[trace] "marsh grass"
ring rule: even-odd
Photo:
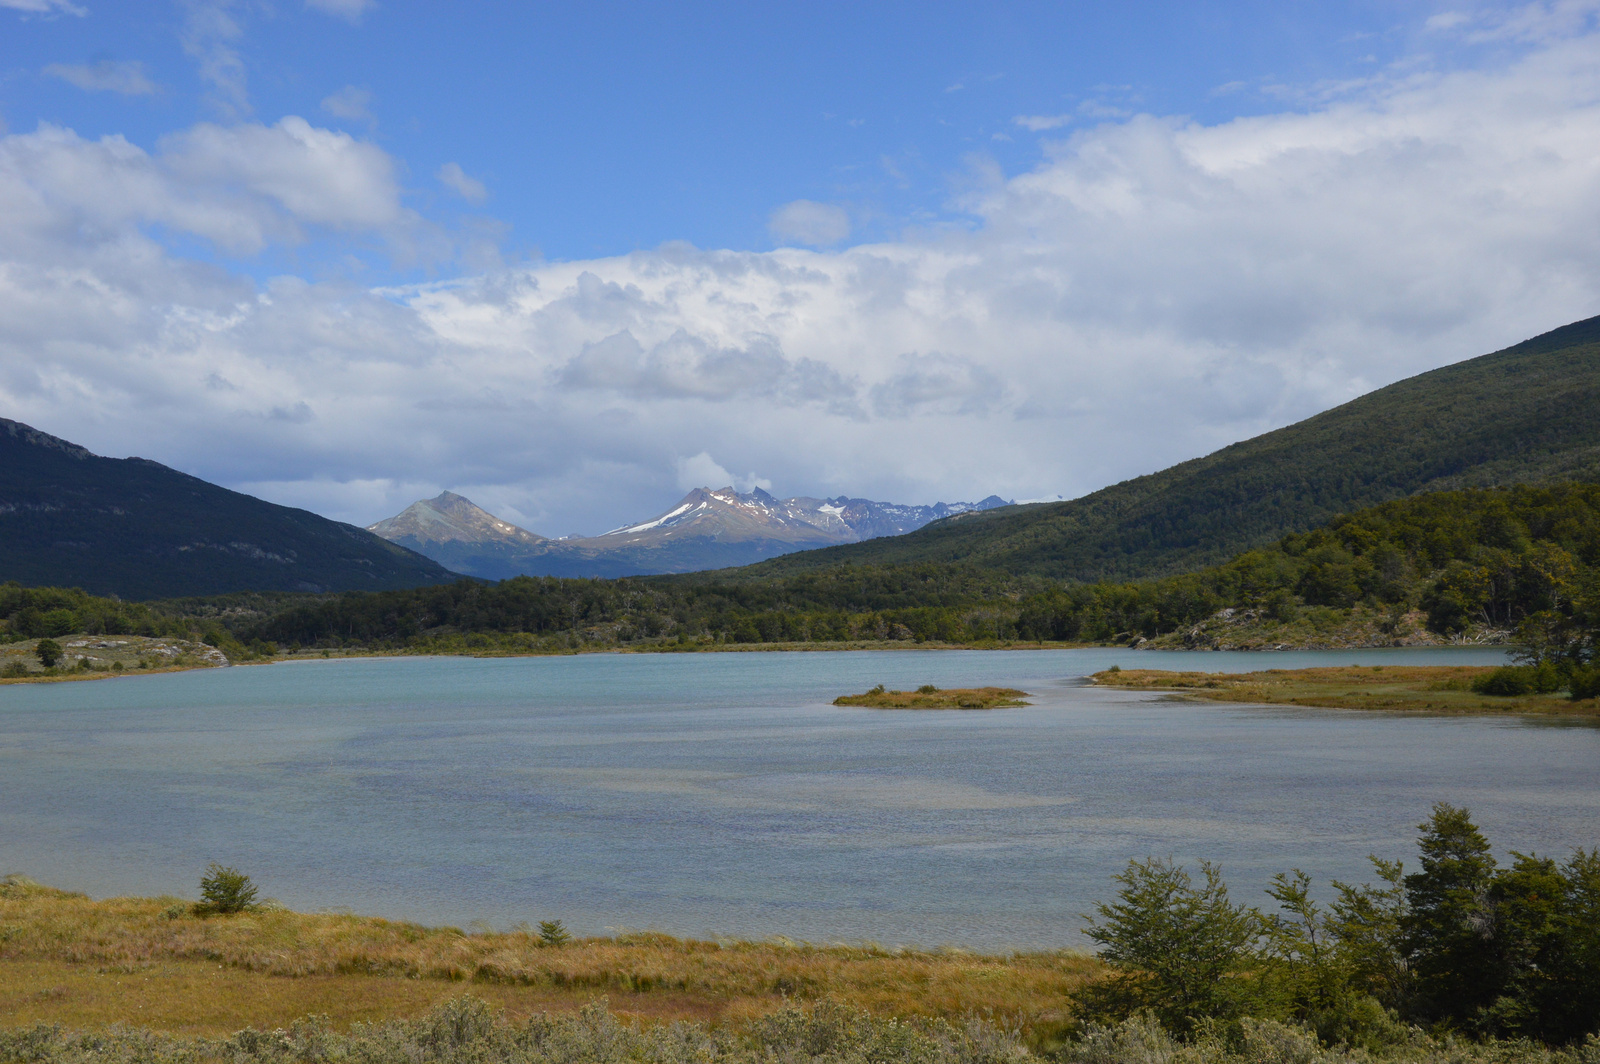
[[[354,993],[364,1003],[347,1018],[417,1014],[453,984],[474,983],[508,1007],[520,1001],[569,1010],[602,993],[623,997],[630,1011],[665,1019],[760,1016],[791,1002],[835,999],[880,1015],[959,1018],[975,1010],[1042,1034],[1063,1027],[1071,991],[1104,970],[1096,958],[1070,950],[991,957],[955,951],[892,950],[873,946],[689,940],[648,933],[606,938],[577,938],[554,949],[531,930],[479,934],[353,915],[300,913],[269,909],[203,917],[178,898],[115,898],[98,901],[10,876],[0,883],[0,1022],[130,1023],[160,1003],[161,1027],[218,1030],[217,1023],[288,1023],[312,986],[326,999]],[[218,1009],[231,998],[253,1001],[260,1014]],[[68,988],[61,997],[38,996],[56,986]],[[125,985],[112,992],[104,976]]]
[[[1424,711],[1432,713],[1578,715],[1600,715],[1600,704],[1592,700],[1575,702],[1559,694],[1538,694],[1516,697],[1489,695],[1472,690],[1472,681],[1495,671],[1491,666],[1350,666],[1291,670],[1276,669],[1245,673],[1207,673],[1138,669],[1106,670],[1091,677],[1098,685],[1171,692],[1218,701],[1394,711]]]
[[[952,689],[939,689],[930,684],[913,691],[887,691],[882,684],[860,695],[842,696],[833,701],[833,705],[891,709],[987,709],[1030,705],[1022,699],[1028,696],[1027,692],[1015,689],[991,687]]]

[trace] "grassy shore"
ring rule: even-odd
[[[326,1014],[339,1030],[354,1022],[415,1016],[462,993],[464,987],[518,1019],[541,1011],[570,1012],[604,996],[613,1011],[654,1020],[746,1021],[770,1014],[792,1001],[835,1000],[880,1016],[961,1018],[976,1011],[1018,1026],[1034,1038],[1047,1038],[1064,1026],[1072,990],[1103,971],[1101,962],[1086,954],[1064,950],[993,957],[956,951],[889,950],[868,945],[821,946],[783,942],[696,942],[652,933],[578,940],[548,947],[533,930],[477,934],[368,917],[266,909],[229,916],[195,917],[191,905],[176,898],[119,898],[96,900],[10,877],[0,881],[0,1028],[47,1022],[82,1028],[124,1023],[185,1034],[218,1034],[249,1026],[274,1029],[312,1012]]]
[[[1600,700],[1572,701],[1563,694],[1543,694],[1509,697],[1480,694],[1471,689],[1472,680],[1493,671],[1493,667],[1449,666],[1353,666],[1289,670],[1275,669],[1246,673],[1179,672],[1147,669],[1109,670],[1093,674],[1095,684],[1129,689],[1172,692],[1186,696],[1227,702],[1277,704],[1352,709],[1464,714],[1526,714],[1600,717]]]
[[[932,710],[983,710],[1006,707],[1025,706],[1031,704],[1021,700],[1029,693],[1016,689],[993,687],[942,689],[927,685],[914,691],[889,691],[880,686],[860,695],[842,696],[833,700],[833,705],[889,709]]]

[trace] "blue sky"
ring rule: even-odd
[[[0,51],[4,72],[0,114],[18,132],[49,121],[90,137],[117,133],[144,147],[193,122],[297,115],[371,139],[404,163],[408,203],[447,223],[478,217],[506,228],[506,254],[567,259],[608,256],[682,239],[700,247],[763,249],[774,245],[768,218],[782,204],[801,199],[846,205],[855,240],[891,237],[907,226],[971,224],[949,201],[979,160],[1013,174],[1037,163],[1040,139],[1139,111],[1211,121],[1281,110],[1309,86],[1363,77],[1415,48],[1429,9],[1414,3],[859,4],[415,3],[350,4],[348,19],[291,1],[227,7],[239,36],[190,48],[224,47],[238,54],[242,101],[210,85],[183,42],[195,36],[193,9],[182,5],[83,3],[85,14],[12,15]],[[137,63],[149,92],[85,91],[45,69]],[[488,198],[476,207],[440,188],[434,174],[450,162],[484,185]],[[1017,124],[1026,115],[1072,119],[1042,130]]]
[[[1584,238],[1599,220],[1600,51],[1593,0],[1524,4],[1360,3],[449,5],[360,0],[116,4],[87,0],[0,0],[0,412],[111,454],[138,453],[258,495],[366,524],[447,487],[545,534],[596,531],[648,516],[709,477],[795,494],[867,496],[903,502],[1080,494],[1284,424],[1409,374],[1490,350],[1596,311],[1600,255]]]

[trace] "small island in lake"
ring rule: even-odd
[[[860,695],[842,696],[833,700],[835,706],[855,706],[888,709],[988,709],[1031,705],[1023,700],[1029,693],[1016,689],[992,687],[948,689],[942,690],[930,684],[921,687],[914,691],[889,691],[881,684]]]

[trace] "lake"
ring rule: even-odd
[[[195,894],[207,861],[236,865],[291,908],[348,910],[460,926],[560,919],[580,934],[652,928],[680,935],[847,940],[1002,949],[1083,944],[1081,914],[1114,893],[1110,877],[1135,856],[1220,861],[1236,896],[1256,900],[1271,873],[1300,866],[1318,878],[1367,879],[1366,854],[1414,859],[1415,828],[1438,800],[1469,806],[1502,856],[1512,849],[1565,854],[1600,842],[1600,727],[1568,720],[1443,717],[1201,703],[1083,686],[1082,676],[1110,665],[1238,671],[1323,664],[1497,664],[1500,650],[1402,650],[1256,654],[1095,651],[746,653],[486,659],[406,658],[301,662],[90,682],[0,687],[0,869],[91,894]],[[1034,692],[1034,706],[985,712],[890,712],[829,706],[832,697],[887,686],[1006,684]]]

